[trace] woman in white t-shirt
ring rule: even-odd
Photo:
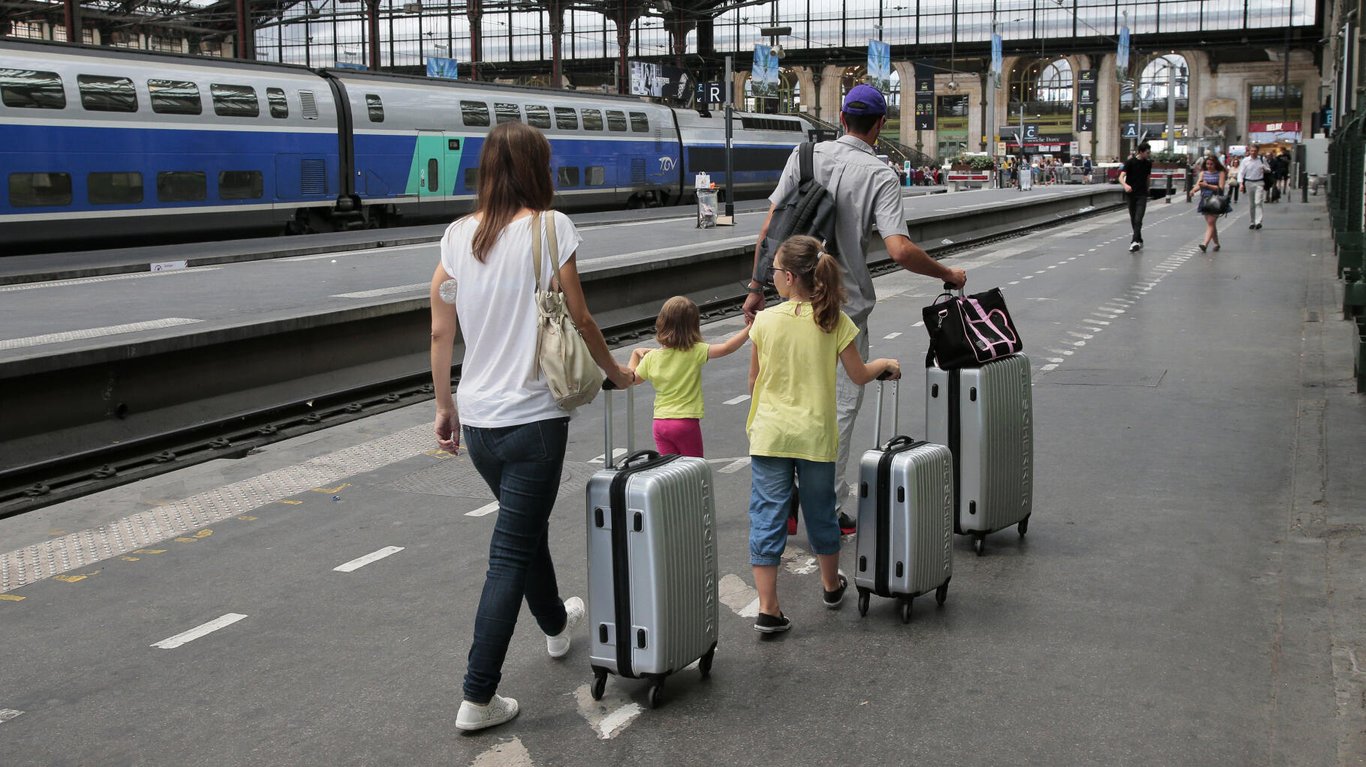
[[[558,491],[567,443],[569,414],[559,408],[535,367],[537,331],[530,229],[536,212],[543,226],[556,228],[559,250],[541,282],[547,285],[554,269],[571,315],[598,365],[619,388],[631,385],[633,374],[616,363],[585,302],[574,255],[581,238],[567,217],[550,211],[553,196],[549,143],[539,131],[520,123],[504,123],[488,134],[480,154],[480,181],[475,213],[453,222],[441,240],[441,261],[431,282],[431,365],[436,397],[435,432],[440,449],[458,454],[462,426],[471,461],[500,503],[489,551],[489,565],[475,621],[457,728],[474,731],[509,721],[519,713],[516,700],[495,694],[523,598],[546,637],[549,656],[561,658],[569,651],[570,633],[584,614],[584,602],[576,596],[561,602],[547,540],[548,521]],[[458,391],[452,398],[450,372],[457,328],[463,331],[465,351]]]

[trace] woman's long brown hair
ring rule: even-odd
[[[522,208],[537,211],[545,211],[551,208],[554,193],[550,175],[551,150],[548,141],[539,130],[518,122],[509,122],[498,125],[487,135],[480,154],[478,185],[475,212],[481,216],[472,241],[473,256],[483,262],[505,228]]]

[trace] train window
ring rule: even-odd
[[[299,94],[303,119],[315,120],[319,119],[319,115],[316,103],[315,94],[311,91],[305,91],[301,90]]]
[[[283,119],[289,117],[289,109],[285,91],[279,88],[267,87],[267,96],[271,117]]]
[[[433,158],[429,158],[427,165],[427,189],[431,192],[439,191],[440,181],[439,164],[437,159]]]
[[[242,85],[211,84],[210,88],[215,114],[219,116],[244,117],[259,117],[259,100],[253,87]]]
[[[14,207],[35,207],[69,205],[72,201],[72,188],[70,175],[65,173],[11,173],[8,178],[8,188],[10,204]]]
[[[159,172],[157,176],[157,197],[160,202],[179,202],[202,201],[206,199],[207,193],[207,182],[206,173],[201,171],[174,171],[170,172]]]
[[[62,81],[57,73],[49,72],[13,69],[0,69],[0,99],[6,107],[26,108],[65,109],[66,102]]]
[[[381,123],[384,121],[384,110],[381,97],[374,94],[366,94],[365,98],[366,102],[369,120],[372,122]]]
[[[223,171],[218,174],[219,198],[225,200],[260,199],[263,195],[263,177],[261,171]]]
[[[131,79],[124,77],[85,75],[78,75],[77,80],[83,107],[90,111],[123,112],[134,112],[138,110],[137,96]]]
[[[542,129],[549,129],[551,125],[550,113],[547,107],[539,105],[528,105],[525,107],[527,123],[534,127]]]
[[[471,192],[477,191],[478,184],[479,168],[467,168],[465,172],[465,188]]]
[[[599,131],[603,130],[603,120],[601,111],[596,109],[583,109],[582,114],[583,130],[588,130]]]
[[[132,204],[141,203],[144,197],[142,174],[137,172],[99,172],[87,174],[88,199],[91,204]]]
[[[488,105],[482,102],[466,101],[461,101],[461,106],[463,122],[464,126],[490,126],[490,121]]]
[[[580,171],[578,167],[568,166],[562,166],[558,168],[557,177],[557,188],[564,188],[575,187],[579,186],[580,175]]]
[[[511,122],[521,122],[520,110],[518,105],[509,103],[495,103],[496,122],[500,124]]]
[[[202,113],[202,103],[198,87],[194,82],[153,79],[147,81],[151,105],[154,112],[164,114],[198,115]]]
[[[630,120],[631,130],[634,132],[648,133],[650,129],[647,115],[644,113],[630,112]]]
[[[605,185],[605,168],[602,166],[591,166],[586,169],[587,186],[601,186]]]
[[[607,121],[609,130],[622,132],[627,131],[627,122],[625,114],[619,111],[608,110],[607,113]]]
[[[577,114],[573,108],[561,107],[555,107],[556,127],[561,130],[578,130],[579,124]]]

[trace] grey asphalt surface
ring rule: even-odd
[[[582,640],[563,661],[548,660],[533,621],[524,615],[504,670],[503,692],[522,701],[521,718],[484,734],[462,737],[453,725],[492,516],[467,516],[491,501],[465,457],[439,457],[425,435],[431,406],[408,408],[273,446],[240,460],[215,462],[0,522],[0,553],[42,544],[176,502],[232,509],[220,522],[0,594],[0,763],[11,765],[537,765],[736,764],[1361,765],[1366,754],[1366,523],[1365,400],[1351,392],[1349,330],[1337,309],[1326,213],[1320,205],[1269,205],[1266,230],[1248,232],[1241,208],[1222,222],[1222,252],[1194,250],[1203,222],[1187,205],[1150,205],[1145,250],[1131,255],[1123,211],[955,256],[974,289],[1002,286],[1035,369],[1035,511],[1026,539],[1009,530],[989,537],[984,558],[958,538],[947,605],[917,599],[911,625],[901,625],[892,602],[877,600],[862,619],[851,599],[834,613],[819,605],[819,581],[798,553],[779,576],[783,606],[796,625],[789,635],[765,641],[735,612],[748,598],[744,414],[745,354],[711,362],[705,374],[707,452],[717,472],[719,563],[728,589],[712,678],[685,670],[667,683],[665,706],[644,712],[645,685],[611,678],[601,705],[585,699],[590,675]],[[914,325],[938,286],[912,274],[878,278],[879,304],[872,317],[872,354],[903,360],[902,432],[923,431],[923,330]],[[583,484],[602,451],[600,402],[574,417],[565,482],[550,533],[564,595],[585,589]],[[172,650],[150,646],[229,612],[248,617]],[[332,568],[388,545],[404,550],[347,574]],[[637,444],[648,441],[649,388],[637,397]],[[872,442],[871,391],[855,439]],[[738,328],[732,320],[704,329],[710,340]],[[342,451],[386,439],[359,459]]]

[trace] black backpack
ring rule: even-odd
[[[772,285],[772,268],[777,249],[788,238],[797,235],[809,235],[821,241],[827,253],[839,257],[835,233],[836,207],[834,198],[827,188],[814,179],[814,142],[804,142],[799,149],[800,179],[795,198],[775,209],[766,236],[760,244],[759,256],[753,280],[764,285]]]

